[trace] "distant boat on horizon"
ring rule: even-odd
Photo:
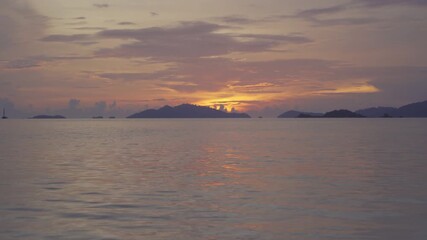
[[[5,108],[3,108],[3,112],[2,119],[8,119],[8,116],[7,118]]]

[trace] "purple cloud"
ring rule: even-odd
[[[427,0],[353,0],[353,3],[360,3],[368,7],[378,7],[396,5],[402,5],[415,6],[419,6],[423,7],[427,6]]]
[[[340,26],[362,25],[379,22],[380,19],[372,17],[330,17],[336,14],[349,10],[352,8],[351,4],[344,4],[340,5],[337,5],[329,7],[308,9],[299,12],[294,15],[286,15],[281,18],[296,18],[301,19],[310,23],[315,27],[319,27]]]
[[[118,25],[124,25],[122,26],[131,25],[136,25],[136,23],[127,21],[123,21],[125,22],[119,22]]]
[[[218,32],[218,31],[229,27],[205,22],[184,22],[174,27],[157,27],[138,29],[127,29],[107,30],[99,32],[97,36],[103,38],[134,39],[138,41],[136,42],[122,45],[116,48],[108,49],[102,49],[96,52],[96,55],[102,57],[145,57],[163,59],[171,59],[194,58],[223,55],[233,52],[256,52],[269,50],[282,44],[302,44],[312,42],[312,40],[302,36],[288,35],[243,34],[237,35],[232,35]],[[238,38],[244,39],[247,41],[239,41]]]
[[[74,34],[72,35],[50,35],[45,37],[41,39],[41,41],[50,42],[72,42],[86,40],[91,36],[87,34]]]

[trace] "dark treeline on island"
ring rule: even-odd
[[[293,110],[289,111],[288,111],[278,116],[278,118],[289,118],[306,117],[322,117],[323,115],[323,113],[319,113],[305,112],[301,112]]]
[[[30,119],[65,119],[67,118],[61,115],[37,115],[35,116],[34,116]]]
[[[315,113],[295,111],[295,110],[288,111],[278,116],[278,118],[362,118],[366,117],[373,118],[391,118],[395,117],[416,118],[422,118],[427,117],[427,101],[419,102],[406,105],[399,108],[387,107],[377,107],[369,108],[358,110],[354,112],[345,109],[339,110],[335,110],[330,112],[324,113]]]
[[[251,118],[247,113],[226,112],[218,110],[208,107],[189,104],[183,104],[178,106],[172,107],[167,105],[161,108],[157,109],[150,109],[128,116],[128,118]]]

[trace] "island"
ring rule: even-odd
[[[325,118],[362,118],[366,117],[362,115],[345,109],[340,109],[342,110],[336,110],[329,112],[326,113],[322,116]]]
[[[358,110],[354,113],[357,113],[370,118],[380,118],[386,116],[392,116],[393,114],[393,113],[397,112],[398,109],[393,107],[373,107],[369,108]]]
[[[313,115],[306,113],[301,113],[296,117],[299,118],[320,118],[324,116],[322,115]]]
[[[297,118],[314,117],[319,117],[324,115],[321,113],[303,112],[298,111],[294,110],[289,111],[285,112],[278,116],[278,118]]]
[[[417,118],[426,118],[427,116],[427,101],[422,101],[424,102],[418,102],[409,104],[401,107],[396,110],[396,111],[389,113],[391,116],[398,117]]]
[[[319,113],[301,112],[292,110],[284,113],[278,116],[278,118],[362,118],[366,117],[362,115],[345,109],[340,109],[342,110],[336,110],[325,113],[326,114]]]
[[[190,104],[183,104],[178,106],[172,107],[167,105],[161,108],[157,109],[150,109],[137,113],[131,115],[126,118],[252,118],[248,114],[244,113],[230,112],[226,112],[214,109],[209,107]]]
[[[33,116],[32,119],[65,119],[67,118],[61,115],[35,115],[37,116]]]
[[[278,116],[278,118],[366,118],[364,117],[373,118],[427,118],[427,101],[422,101],[408,104],[398,108],[392,107],[372,107],[358,110],[354,112],[344,109],[331,111],[324,114],[320,113],[301,112],[293,110],[285,112]]]

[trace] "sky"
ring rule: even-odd
[[[427,100],[427,0],[232,0],[72,0],[0,0],[0,106],[6,108],[10,117],[27,117],[37,114],[62,114],[68,117],[87,117],[99,115],[124,116],[150,108],[188,103],[273,117],[292,109],[303,111],[322,112],[343,108],[353,110],[375,106],[399,106],[414,102]]]

